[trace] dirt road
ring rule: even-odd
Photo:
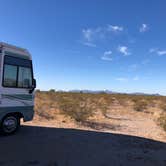
[[[24,166],[28,165],[43,166],[106,166],[131,166],[135,165],[138,166],[142,165],[151,166],[166,166],[166,143],[161,142],[143,138],[132,136],[119,134],[115,134],[99,132],[82,130],[71,129],[53,128],[44,127],[28,126],[23,126],[20,131],[16,134],[11,136],[6,137],[0,136],[0,165],[13,166]]]
[[[152,118],[146,114],[142,113],[121,112],[117,110],[111,110],[110,114],[108,113],[106,119],[100,119],[97,123],[93,123],[93,127],[97,127],[98,131],[96,131],[91,128],[78,126],[70,121],[65,120],[65,124],[63,118],[57,117],[56,121],[45,121],[47,122],[35,121],[26,124],[29,126],[22,126],[19,132],[14,135],[6,137],[0,135],[0,166],[112,166],[145,166],[166,166],[166,141],[165,132],[158,126],[156,124]]]
[[[151,115],[143,112],[137,112],[129,111],[123,112],[115,110],[116,111],[111,111],[110,114],[107,115],[108,120],[108,124],[110,119],[111,120],[110,123],[113,124],[119,124],[120,128],[119,129],[115,131],[110,131],[112,132],[121,134],[125,134],[129,135],[142,137],[160,141],[166,143],[166,132],[159,126],[154,118],[155,117]],[[109,132],[108,129],[107,131]]]

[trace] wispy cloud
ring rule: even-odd
[[[136,75],[134,78],[133,76],[133,81],[138,81],[139,79],[138,75],[137,77]]]
[[[144,65],[148,64],[150,61],[149,59],[146,59],[142,61],[141,64]]]
[[[158,48],[150,48],[149,51],[149,53],[152,53],[157,52]]]
[[[123,31],[123,27],[122,26],[112,25],[108,25],[107,31],[108,29],[108,31],[119,32]]]
[[[124,82],[132,81],[136,81],[140,80],[139,76],[133,76],[135,77],[128,79],[130,78],[122,77],[116,78],[117,81]]]
[[[87,41],[91,41],[92,39],[92,35],[93,37],[94,31],[93,30],[88,28],[89,29],[83,29],[82,32],[83,36]]]
[[[147,65],[150,61],[149,59],[143,59],[145,60],[141,60],[143,61],[137,64],[133,64],[129,65],[128,70],[128,71],[133,72],[137,71],[143,67],[143,66]]]
[[[147,24],[142,24],[139,30],[141,33],[145,32],[149,30],[149,28]]]
[[[83,42],[83,45],[90,47],[96,47],[96,44],[89,42]]]
[[[139,64],[133,64],[129,66],[129,71],[134,71],[138,69],[139,68]]]
[[[111,34],[111,33],[114,34],[112,33],[122,32],[124,28],[122,26],[112,25],[108,25],[104,26],[100,26],[95,28],[86,28],[82,29],[82,34],[84,41],[89,42],[91,42],[97,39],[102,39],[106,37],[107,37],[108,33]]]
[[[128,49],[128,47],[124,46],[119,46],[118,49],[118,51],[124,55],[125,56],[130,55],[131,54]]]
[[[112,52],[113,51],[108,50],[110,51],[105,51],[102,57],[100,58],[103,60],[108,61],[112,61],[112,56],[111,58]]]
[[[161,50],[163,51],[157,51],[157,54],[160,55],[166,55],[166,50]]]
[[[122,77],[118,77],[120,78],[116,78],[117,81],[124,82],[128,82],[128,78]]]
[[[85,41],[90,42],[102,37],[103,37],[106,32],[106,28],[104,27],[99,27],[95,28],[91,28],[83,29],[82,32],[83,37]]]
[[[151,48],[149,51],[149,53],[155,53],[160,56],[165,55],[166,55],[166,50],[160,50],[157,48]]]

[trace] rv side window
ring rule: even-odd
[[[4,69],[4,83],[3,81],[4,86],[11,87],[16,87],[17,81],[17,66],[9,65],[5,64]]]

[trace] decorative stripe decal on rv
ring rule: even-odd
[[[4,98],[17,99],[22,100],[26,100],[30,101],[34,98],[33,97],[32,95],[18,94],[2,94],[3,99]]]

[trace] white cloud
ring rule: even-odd
[[[82,30],[83,36],[87,41],[91,41],[92,40],[93,32],[94,34],[93,30],[88,28],[89,29],[84,29]]]
[[[157,52],[158,48],[150,48],[149,51],[149,53],[152,53]]]
[[[137,77],[136,75],[133,79],[134,81],[138,81],[139,79],[138,75]]]
[[[102,39],[106,37],[107,37],[108,33],[122,32],[123,31],[123,27],[121,26],[114,25],[116,26],[110,25],[106,25],[108,26],[104,26],[93,28],[88,28],[82,29],[82,34],[84,41],[90,42],[98,39]]]
[[[102,27],[99,27],[95,28],[90,28],[84,29],[83,28],[82,33],[84,40],[90,42],[95,39],[101,37],[104,33],[105,29]]]
[[[88,42],[83,42],[83,45],[90,47],[96,47],[96,45],[92,43]]]
[[[112,51],[105,51],[102,57],[100,58],[103,60],[108,61],[112,61],[111,54],[112,56]]]
[[[102,56],[101,59],[107,61],[112,61],[112,58],[106,56]]]
[[[166,50],[161,50],[163,51],[157,51],[157,54],[160,55],[166,55]]]
[[[108,29],[108,31],[119,32],[123,31],[123,27],[121,26],[116,26],[118,25],[112,26],[114,25],[108,25],[107,31]]]
[[[128,49],[128,47],[124,46],[119,46],[118,49],[118,51],[124,55],[125,56],[130,55],[131,54]]]
[[[118,81],[123,82],[127,82],[128,80],[128,79],[124,77],[120,77],[115,79]]]
[[[138,81],[140,78],[137,76],[134,77],[129,79],[130,78],[122,77],[116,78],[117,81],[123,82],[134,81]]]
[[[152,53],[157,52],[158,48],[151,48],[150,50],[149,48],[149,53]]]
[[[147,24],[142,24],[139,30],[141,33],[148,31],[149,28]]]
[[[104,55],[111,55],[112,53],[112,51],[106,51],[105,50]]]
[[[166,55],[166,50],[160,50],[157,48],[151,48],[149,51],[149,53],[155,53],[160,56],[165,55]]]

